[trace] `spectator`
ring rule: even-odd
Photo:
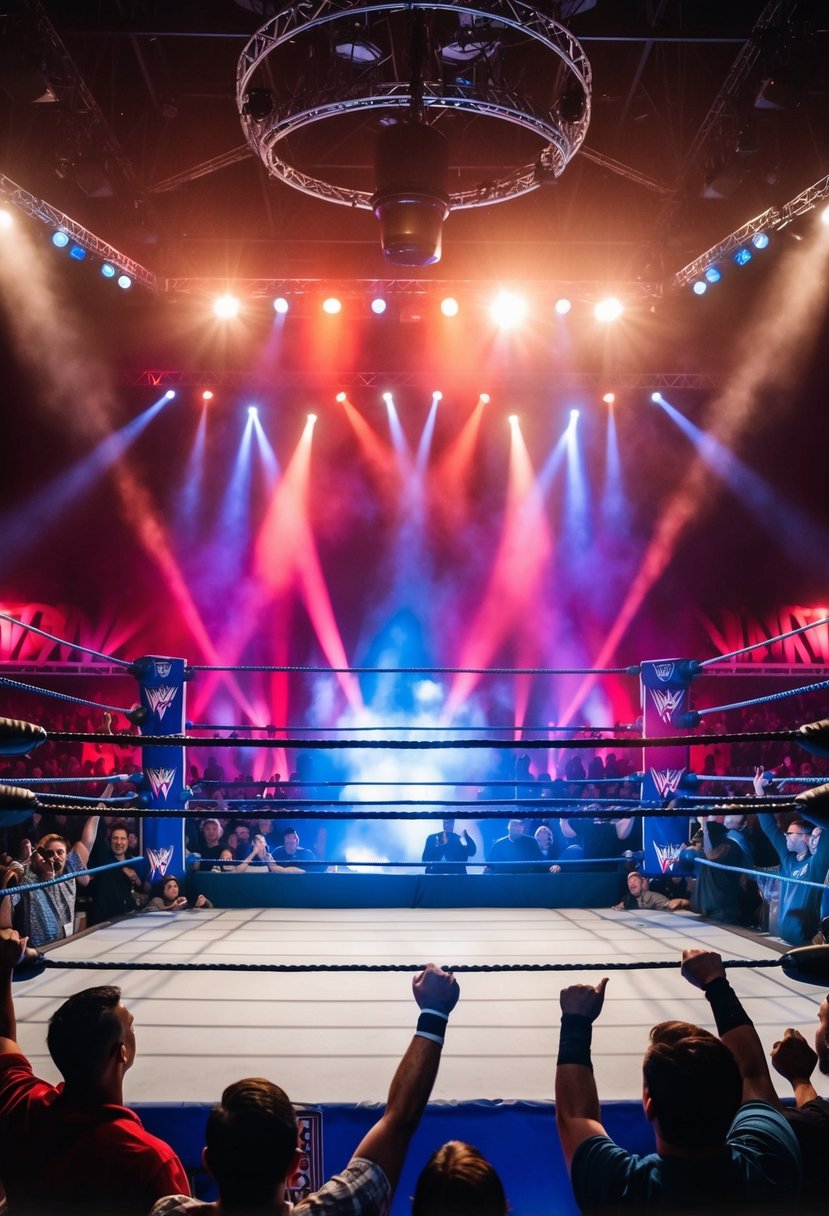
[[[301,873],[305,872],[298,866],[282,866],[276,863],[267,848],[265,837],[258,833],[255,838],[249,855],[234,867],[236,873],[247,872],[252,868],[261,872],[266,868],[271,873]]]
[[[311,850],[301,847],[298,832],[293,827],[285,827],[282,831],[282,844],[271,851],[272,858],[277,864],[287,865],[303,870],[318,868],[307,864],[316,862],[316,856]]]
[[[11,1210],[49,1213],[68,1209],[91,1212],[143,1215],[157,1198],[175,1189],[188,1193],[188,1179],[179,1160],[169,1145],[146,1132],[137,1116],[123,1105],[123,1080],[136,1055],[132,1016],[122,1003],[120,989],[113,986],[89,988],[69,997],[50,1018],[46,1043],[53,1061],[65,1080],[61,1090],[35,1077],[16,1040],[16,1023],[12,992],[12,972],[26,943],[13,929],[0,931],[0,1173],[8,1192]]]
[[[388,1211],[409,1145],[431,1092],[437,1074],[447,1021],[460,993],[454,976],[431,964],[413,980],[414,997],[421,1011],[413,1038],[392,1080],[384,1113],[359,1144],[346,1168],[315,1194],[292,1208],[293,1216],[340,1212],[363,1216],[380,1216]],[[263,1078],[248,1078],[229,1086],[208,1119],[204,1160],[220,1191],[217,1204],[204,1203],[173,1194],[154,1205],[150,1216],[184,1216],[188,1213],[215,1216],[254,1211],[260,1216],[283,1216],[286,1186],[296,1167],[299,1153],[297,1123],[290,1101],[281,1089]]]
[[[620,903],[613,906],[613,910],[634,910],[638,909],[655,910],[666,910],[670,911],[690,909],[690,904],[688,900],[680,898],[669,899],[666,895],[649,889],[649,880],[637,870],[633,870],[628,873],[626,878],[627,892]]]
[[[786,1029],[781,1040],[774,1043],[771,1055],[772,1064],[778,1073],[790,1082],[795,1100],[795,1109],[785,1108],[784,1112],[797,1137],[803,1158],[805,1207],[808,1212],[823,1212],[829,1188],[829,1101],[817,1095],[810,1078],[817,1063],[823,1075],[829,1075],[829,997],[819,1007],[814,1051],[800,1032],[791,1028]]]
[[[748,925],[754,921],[754,909],[759,903],[759,894],[752,899],[743,886],[742,880],[744,876],[739,873],[700,864],[697,868],[695,884],[691,900],[691,907],[693,911],[724,924]],[[725,825],[716,821],[713,816],[700,816],[703,830],[703,851],[705,858],[720,866],[735,867],[746,867],[747,861],[738,844],[728,836]]]
[[[469,836],[465,828],[459,835],[455,831],[455,818],[443,818],[443,831],[428,836],[423,850],[422,861],[426,863],[425,874],[467,874],[466,863],[477,851],[476,843]]]
[[[89,912],[89,924],[93,925],[134,912],[139,905],[142,882],[134,867],[125,866],[120,869],[109,870],[92,877],[90,884],[91,902]],[[125,861],[129,855],[129,835],[127,823],[117,821],[111,826],[108,845],[104,834],[99,828],[90,856],[90,864],[95,867]]]
[[[89,876],[80,876],[52,886],[19,894],[13,891],[0,899],[0,928],[11,927],[13,915],[32,946],[39,947],[73,934],[77,883],[85,887],[89,882]],[[40,839],[28,865],[20,876],[20,885],[43,882],[66,874],[74,874],[87,868],[90,850],[94,842],[100,818],[96,815],[86,819],[80,840],[70,849],[65,839],[55,834],[46,835]]]
[[[199,859],[194,868],[201,870],[210,870],[216,867],[212,864],[218,860],[225,846],[223,838],[223,829],[220,820],[216,818],[206,818],[201,821],[199,827],[199,837],[196,847],[196,853]]]
[[[182,893],[179,881],[175,876],[168,876],[154,885],[152,897],[146,907],[146,911],[178,911],[189,907],[194,909],[213,908],[212,903],[202,894],[197,895],[191,903]]]
[[[585,1211],[649,1210],[664,1213],[790,1209],[797,1201],[801,1185],[800,1155],[795,1136],[779,1109],[759,1037],[727,980],[720,956],[709,951],[687,950],[683,952],[682,975],[706,993],[721,1039],[692,1024],[674,1021],[654,1025],[644,1060],[643,1107],[654,1129],[657,1152],[641,1158],[617,1146],[605,1132],[590,1057],[592,1025],[601,1012],[608,980],[604,979],[595,987],[579,984],[561,990],[562,1021],[556,1081],[556,1120],[577,1203]]]
[[[809,841],[814,825],[800,816],[792,819],[785,831],[781,831],[772,812],[758,812],[758,820],[762,830],[777,852],[780,863],[780,873],[788,878],[801,879],[822,884],[829,869],[829,833],[822,833],[814,853],[810,852]],[[821,892],[795,882],[781,882],[778,903],[777,924],[769,927],[786,941],[794,945],[807,945],[817,931],[820,918]],[[755,790],[759,798],[764,795],[767,784],[761,769],[755,770]]]
[[[542,823],[533,834],[541,855],[542,865],[538,867],[541,872],[559,873],[562,867],[556,863],[559,855],[559,851],[556,846],[553,832],[550,826]]]
[[[493,842],[488,859],[487,873],[499,873],[520,871],[529,872],[531,867],[522,863],[541,861],[540,849],[534,837],[524,836],[525,826],[523,820],[514,818],[508,822],[508,834]]]
[[[460,1141],[451,1141],[438,1148],[421,1172],[416,1185],[412,1203],[412,1216],[507,1216],[508,1206],[502,1182],[494,1168],[475,1147]]]

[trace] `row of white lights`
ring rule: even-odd
[[[490,313],[494,322],[502,328],[512,328],[522,323],[528,315],[529,306],[525,297],[513,292],[500,292],[490,305]],[[240,298],[228,293],[215,298],[213,302],[214,313],[219,319],[232,320],[239,316],[242,310]],[[617,297],[607,297],[597,302],[593,310],[594,318],[600,322],[610,322],[619,318],[624,312],[624,307]],[[323,313],[332,316],[339,314],[343,308],[342,300],[334,295],[324,299],[320,306]],[[459,301],[453,297],[446,297],[440,303],[440,311],[444,317],[456,317],[460,311]],[[572,302],[566,298],[559,298],[554,305],[554,311],[557,316],[564,317],[572,310]],[[384,297],[378,296],[372,299],[370,307],[374,314],[380,316],[386,312],[389,303]],[[280,296],[274,299],[273,308],[276,313],[283,316],[289,312],[290,306],[288,299]]]
[[[73,242],[68,233],[61,229],[56,229],[51,236],[51,242],[57,248],[68,248],[69,257],[77,261],[84,261],[87,255],[87,251],[85,247],[77,242]],[[123,272],[119,273],[117,267],[110,262],[104,260],[101,265],[101,273],[104,278],[115,280],[119,288],[126,289],[131,288],[133,280],[130,275]],[[14,220],[11,212],[5,209],[0,209],[0,229],[7,230],[14,226]]]

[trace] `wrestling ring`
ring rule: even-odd
[[[732,980],[768,1051],[787,1025],[810,1036],[829,982],[824,946],[793,953],[776,937],[722,926],[688,912],[614,911],[625,865],[619,857],[590,876],[578,862],[558,873],[424,875],[415,858],[378,863],[376,873],[240,874],[202,871],[191,875],[194,890],[209,893],[214,909],[126,916],[50,946],[30,979],[15,986],[20,1040],[40,1077],[58,1079],[45,1049],[45,1023],[61,1000],[92,983],[119,983],[136,1020],[137,1060],[127,1079],[127,1099],[148,1127],[174,1144],[200,1190],[199,1157],[205,1110],[229,1082],[247,1074],[272,1077],[306,1110],[311,1170],[330,1177],[374,1120],[415,1022],[407,972],[430,960],[459,970],[462,995],[450,1025],[438,1080],[392,1208],[403,1216],[418,1168],[436,1145],[450,1138],[468,1139],[492,1160],[504,1180],[515,1216],[576,1212],[557,1142],[551,1102],[560,987],[583,974],[587,983],[611,973],[604,1012],[594,1031],[594,1064],[607,1130],[635,1151],[649,1151],[653,1141],[639,1109],[642,1055],[651,1024],[671,1017],[711,1025],[705,997],[679,978],[680,951],[691,946],[717,950],[733,968]],[[146,870],[185,870],[184,815],[228,814],[304,824],[316,819],[417,820],[499,821],[574,813],[571,799],[527,797],[516,782],[486,783],[482,799],[452,780],[450,797],[419,782],[376,798],[349,800],[316,780],[287,806],[267,793],[216,803],[206,782],[193,791],[183,781],[188,750],[239,746],[239,739],[205,737],[185,722],[185,684],[201,670],[156,655],[125,665],[139,684],[139,707],[102,706],[141,727],[142,774],[123,774],[122,786],[137,791],[113,798],[111,808],[142,820]],[[829,680],[793,691],[816,696],[814,722],[785,731],[706,735],[692,733],[707,716],[730,708],[690,709],[690,687],[702,664],[670,659],[624,670],[642,686],[643,732],[611,732],[601,746],[637,750],[642,760],[636,804],[598,798],[601,814],[634,813],[645,825],[642,866],[649,872],[671,869],[691,815],[722,812],[722,804],[694,792],[700,783],[688,764],[689,749],[707,738],[758,745],[772,736],[826,762],[829,732],[817,699]],[[596,738],[500,738],[472,730],[434,736],[293,737],[265,726],[245,746],[299,751],[510,752],[596,747]],[[37,782],[21,780],[0,789],[0,809],[12,817],[44,810],[86,816],[101,804],[98,799],[37,791]],[[796,810],[829,827],[829,777],[800,778],[801,791],[766,798],[728,797],[729,806]],[[9,718],[0,721],[0,754],[27,755],[48,739],[67,743],[70,734]],[[104,731],[71,734],[72,743],[112,744],[114,736]]]

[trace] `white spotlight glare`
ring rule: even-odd
[[[479,399],[482,404],[488,404],[490,401],[490,395],[485,392],[479,394]]]
[[[443,398],[443,393],[439,390],[435,390],[432,394],[433,401],[440,402]]]
[[[317,415],[314,413],[309,413],[307,416],[307,420],[309,424],[314,425],[317,420]]]
[[[597,302],[594,309],[594,315],[596,320],[603,323],[611,322],[616,320],[623,314],[624,310],[622,303],[615,297],[608,297]]]
[[[570,410],[570,420],[571,424],[575,424],[579,417],[580,411],[574,408]]]
[[[248,416],[251,418],[255,418],[258,417],[258,407],[255,405],[249,405],[247,409]]]
[[[452,297],[447,297],[442,300],[440,306],[441,313],[447,318],[457,316],[459,311],[459,305],[457,300]]]
[[[166,400],[172,400],[176,395],[175,390],[169,389],[164,394]]]
[[[697,280],[692,285],[693,293],[699,296],[703,295],[707,290],[708,284],[703,280]]]
[[[126,274],[123,274],[118,277],[117,282],[118,287],[125,290],[129,289],[132,285],[132,280],[130,276]]]
[[[0,210],[0,228],[5,229],[9,229],[13,227],[14,221],[10,212],[6,210]]]
[[[289,304],[287,299],[283,297],[278,297],[274,299],[273,304],[274,311],[279,315],[286,315],[289,309]]]
[[[393,398],[391,392],[387,392],[382,393],[382,398],[384,402],[388,405],[393,405]]]
[[[508,420],[511,425],[516,425],[519,421],[518,415],[514,414],[508,415]]]
[[[825,206],[820,214],[820,220],[824,225],[829,226],[829,205]]]
[[[213,305],[213,311],[218,318],[225,320],[229,320],[238,316],[240,304],[237,298],[227,293],[215,298]]]
[[[661,392],[655,390],[651,395],[650,399],[654,403],[658,403],[662,402],[663,398]]]
[[[491,316],[496,325],[504,329],[514,329],[525,319],[527,312],[527,304],[524,298],[512,292],[500,292],[491,305]]]
[[[378,297],[372,300],[371,305],[371,309],[374,314],[379,316],[385,313],[387,306],[385,299]]]
[[[570,300],[566,298],[559,298],[555,304],[555,313],[560,316],[565,316],[571,311],[572,305]]]

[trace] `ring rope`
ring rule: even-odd
[[[826,892],[827,888],[826,884],[805,879],[788,876],[773,870],[760,870],[726,865],[722,863],[715,862],[707,858],[693,858],[695,865],[704,865],[709,867],[747,875],[764,880],[778,880],[782,882],[791,883]]]
[[[358,733],[381,729],[376,726],[350,726],[314,727],[297,724],[278,725],[272,724],[257,725],[198,723],[189,721],[185,724],[188,730],[236,731],[249,732],[263,731],[274,734],[278,732],[316,730],[325,733],[332,733],[348,729]],[[590,726],[586,725],[564,726],[548,724],[536,726],[523,725],[519,728],[521,732],[542,732],[589,733],[599,742],[601,733],[611,733],[615,731],[635,732],[641,730],[639,726],[617,724],[613,726]],[[450,725],[441,726],[423,725],[416,728],[420,731],[436,732],[463,731],[496,731],[513,732],[517,729],[514,725],[472,726]]]
[[[823,625],[829,624],[829,617],[825,617],[819,620],[788,631],[764,640],[706,660],[700,663],[700,667],[704,668],[771,645]]]
[[[431,810],[426,807],[410,811],[381,810],[365,811],[350,809],[344,814],[322,808],[349,806],[345,803],[314,803],[312,808],[281,804],[269,805],[252,801],[239,807],[250,812],[248,817],[275,820],[283,819],[334,822],[349,822],[356,819],[375,820],[439,820],[446,817],[442,809]],[[631,815],[614,815],[612,808],[602,812],[569,810],[552,818],[584,819],[643,817],[664,817],[687,818],[696,817],[697,811],[706,807],[695,808],[692,817],[690,808],[674,810],[661,804],[640,805],[631,809]],[[132,809],[132,818],[203,818],[203,809],[171,806],[159,808],[137,806]],[[485,820],[510,818],[509,810],[517,804],[511,802],[499,803],[496,809],[477,810],[479,804],[471,801],[459,804],[470,808],[470,815],[454,817]],[[68,817],[85,814],[85,809],[58,804],[53,805],[39,801],[30,808],[36,811],[53,809],[64,811]],[[737,808],[744,810],[746,803],[736,801],[726,804],[711,803],[707,809],[712,813],[720,813]],[[774,811],[804,811],[802,802],[773,802]],[[542,800],[538,806],[557,806],[553,800]],[[770,807],[769,800],[751,805]],[[366,804],[355,802],[350,807],[355,808]],[[449,804],[441,801],[437,806],[444,808]],[[101,803],[92,803],[92,810]],[[383,803],[394,806],[399,803]]]
[[[354,739],[287,738],[279,740],[250,739],[244,747],[294,748],[305,750],[389,749],[406,750],[461,750],[510,749],[514,750],[573,749],[596,748],[596,739],[549,740],[502,740],[470,739],[466,740]],[[798,742],[803,739],[799,728],[781,730],[708,735],[684,735],[649,738],[615,738],[603,741],[621,748],[692,747],[720,743]],[[205,738],[180,734],[167,735],[143,735],[139,737],[143,746],[194,747],[239,747],[239,740],[230,738]],[[57,742],[76,743],[110,743],[114,740],[130,740],[134,745],[138,737],[127,733],[47,731],[46,738]]]
[[[391,783],[389,779],[357,780],[328,780],[228,781],[218,778],[193,780],[190,788],[219,787],[223,789],[312,788],[385,787],[394,784],[397,788],[424,787],[509,788],[531,784],[542,784],[531,778],[494,779],[420,780],[397,780]],[[574,780],[561,779],[566,785],[589,784],[621,784],[641,781],[643,773],[632,773],[622,778],[582,779]],[[803,781],[822,781],[828,778],[802,778]],[[754,781],[750,776],[739,780]]]
[[[807,693],[826,690],[829,686],[829,679],[816,683],[728,704],[692,711],[699,720],[711,714],[750,707],[762,704],[778,701],[789,697]]]
[[[73,704],[83,705],[105,711],[121,714],[126,716],[133,712],[127,708],[104,704],[91,700],[27,684],[4,677],[0,677],[0,685],[56,699]]]
[[[538,667],[516,668],[499,667],[489,668],[469,668],[442,666],[388,667],[342,667],[295,665],[190,665],[189,670],[195,672],[253,672],[276,673],[341,674],[370,675],[381,674],[405,675],[410,674],[468,674],[491,675],[595,675],[626,674],[637,677],[640,673],[639,665],[611,668],[552,668]]]
[[[2,785],[25,787],[44,785],[92,784],[131,783],[142,780],[142,773],[128,774],[122,773],[105,776],[55,777],[33,777],[19,778],[3,777]]]
[[[284,964],[209,962],[194,963],[84,960],[55,959],[43,954],[39,959],[39,963],[50,969],[90,970],[183,971],[258,972],[277,973],[354,972],[420,972],[426,965],[421,963],[355,964],[337,963],[315,964]],[[682,961],[666,960],[647,960],[628,962],[615,961],[600,963],[589,962],[489,964],[454,964],[443,969],[455,973],[544,972],[656,970],[679,969]],[[723,960],[725,968],[769,968],[782,966],[782,956],[776,959],[743,960]]]
[[[5,888],[0,893],[0,899],[7,896],[20,894],[60,885],[74,880],[80,877],[94,876],[102,872],[133,865],[146,864],[146,860],[143,856],[105,864],[94,868],[74,871],[70,874],[63,874],[40,882],[14,886]]]
[[[40,628],[22,621],[4,612],[0,612],[0,618],[18,626],[28,632],[32,632],[43,637],[75,650],[81,651],[114,664],[128,669],[133,665],[129,662],[103,653],[75,642],[60,638]]]
[[[407,868],[429,866],[438,871],[452,870],[458,865],[485,868],[491,865],[500,872],[523,871],[535,867],[535,872],[540,873],[539,866],[548,867],[548,859],[491,862],[484,860],[477,861],[472,859],[456,862],[425,862],[419,859],[405,861],[351,860],[336,859],[328,860],[316,858],[312,861],[302,860],[296,862],[296,866],[352,868],[372,867]],[[567,868],[571,865],[601,864],[612,863],[624,864],[632,860],[643,860],[643,851],[631,851],[625,854],[613,857],[580,858],[576,857],[552,859],[549,863]],[[204,857],[194,852],[186,854],[186,861],[197,864],[203,861],[210,863],[211,869],[198,869],[201,874],[244,865],[247,859],[224,860]],[[293,859],[285,858],[278,861],[271,856],[270,861],[274,864],[282,866],[290,865]],[[268,864],[267,860],[248,863],[257,870]],[[314,868],[309,868],[306,873],[315,873]]]
[[[37,799],[32,808],[33,810],[78,807],[83,809],[96,808],[103,810],[110,806],[128,806],[137,805],[139,797],[138,793],[133,792],[129,794],[104,799],[95,795],[87,796],[56,793],[51,794],[48,802]]]

